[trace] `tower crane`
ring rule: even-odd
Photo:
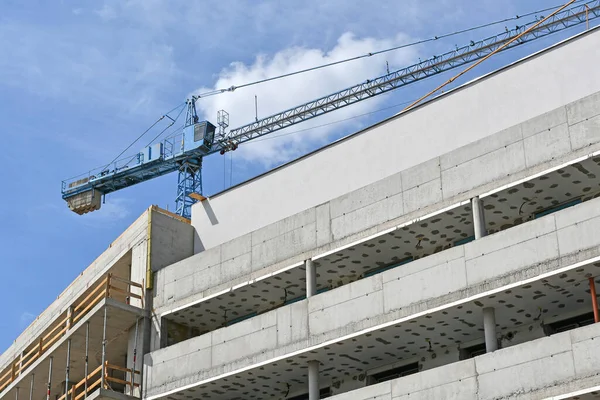
[[[181,132],[158,143],[149,146],[133,156],[112,162],[104,167],[62,182],[62,196],[72,211],[81,214],[100,209],[102,196],[172,172],[178,172],[178,181],[176,201],[176,213],[186,218],[191,218],[191,205],[203,199],[201,170],[203,158],[214,153],[224,153],[235,149],[243,143],[350,105],[405,86],[463,65],[487,58],[491,55],[581,24],[600,17],[600,0],[590,1],[566,8],[576,0],[572,0],[548,17],[539,19],[476,42],[472,41],[467,45],[446,53],[367,81],[228,131],[229,115],[224,111],[219,111],[217,118],[218,127],[207,121],[200,121],[196,109],[196,103],[201,96],[193,96],[186,101],[186,116],[184,126]],[[222,91],[234,91],[234,87]]]

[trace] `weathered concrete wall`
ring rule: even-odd
[[[331,397],[332,400],[431,400],[438,399],[455,400],[530,399],[541,399],[562,394],[569,393],[574,385],[580,389],[595,386],[600,365],[597,355],[600,349],[600,323],[529,342],[437,368],[401,378]]]
[[[145,361],[147,390],[149,395],[166,391],[229,371],[245,367],[366,329],[413,315],[417,313],[550,271],[600,254],[600,236],[589,231],[600,222],[600,199],[596,199],[467,244],[447,250],[371,277],[360,280],[300,302],[271,311],[230,327],[226,327],[149,354]],[[401,290],[408,287],[412,290]]]
[[[194,228],[191,225],[165,213],[153,209],[151,221],[152,223],[152,239],[151,258],[152,270],[156,271],[166,266],[193,255]]]
[[[294,264],[397,225],[490,190],[600,149],[600,92],[564,106],[488,137],[344,195],[229,241],[167,267],[158,273],[155,306],[158,310],[184,304]]]
[[[596,69],[600,61],[600,30],[596,29],[466,85],[404,115],[393,118],[249,182],[235,187],[193,207],[192,221],[198,235],[197,249],[208,249],[378,181],[382,179],[519,124],[599,91],[600,87]],[[598,120],[586,122],[573,130],[570,140],[565,140],[564,116],[572,123],[582,115],[573,110],[563,113],[555,123],[558,128],[546,133],[541,127],[548,122],[548,117],[539,117],[540,125],[532,121],[526,129],[514,129],[504,137],[504,144],[493,140],[480,144],[480,151],[472,156],[464,150],[462,160],[445,158],[442,163],[445,197],[467,189],[463,178],[467,171],[478,171],[466,183],[474,187],[492,176],[500,177],[518,170],[526,164],[535,164],[571,147],[576,148],[597,140],[590,129],[599,127]],[[403,205],[398,196],[395,202],[392,196],[400,192],[400,187],[391,188],[385,203],[408,211],[417,206],[410,203],[422,193],[440,198],[439,183],[432,181],[441,176],[433,167],[430,175],[423,173],[425,186],[403,181],[404,190],[416,187]],[[387,207],[371,205],[374,219],[385,220]],[[486,162],[500,156],[509,162],[499,168]],[[366,214],[355,214],[344,219],[355,218],[367,224]],[[252,212],[238,205],[245,203],[252,198]],[[379,198],[386,193],[384,188],[373,191],[373,196]],[[356,200],[349,203],[362,207],[372,202]],[[550,147],[536,146],[540,141],[553,143]]]

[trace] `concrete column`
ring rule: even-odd
[[[471,199],[472,210],[475,235],[475,239],[479,239],[487,235],[483,204],[478,196]]]
[[[320,400],[319,377],[319,361],[314,360],[308,362],[308,383],[309,389],[308,393],[309,397],[309,400]]]
[[[316,269],[313,261],[309,259],[305,261],[306,277],[306,297],[308,298],[312,296],[316,295],[317,291],[316,274]]]
[[[483,309],[483,317],[484,331],[486,347],[486,352],[492,352],[498,349],[498,342],[496,333],[496,329],[495,312],[494,308],[489,307]]]

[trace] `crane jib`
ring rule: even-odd
[[[241,143],[290,126],[377,95],[384,93],[483,58],[513,38],[525,31],[533,22],[477,42],[473,42],[468,45],[408,67],[304,104],[232,130],[217,144],[227,150],[231,143]],[[596,18],[600,17],[600,1],[594,1],[562,11],[546,22],[508,46],[504,50],[509,49]]]
[[[410,66],[359,84],[231,130],[225,133],[229,121],[227,113],[218,114],[219,130],[208,121],[199,121],[195,107],[196,96],[187,102],[188,108],[185,125],[183,131],[156,144],[147,147],[132,157],[121,159],[101,168],[62,182],[62,196],[73,211],[81,214],[99,209],[101,205],[100,198],[104,195],[175,171],[179,172],[176,212],[180,215],[189,218],[191,213],[191,207],[199,197],[189,195],[202,192],[201,166],[203,157],[209,154],[234,150],[240,144],[367,99],[411,84],[435,75],[485,58],[497,50],[503,51],[572,27],[600,17],[600,0],[594,0],[555,12],[542,23],[543,17],[493,36],[467,45]],[[518,39],[503,48],[505,44],[520,35]]]

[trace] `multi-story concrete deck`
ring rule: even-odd
[[[194,206],[192,224],[196,229],[195,255],[157,272],[154,301],[156,325],[162,327],[145,359],[145,394],[147,398],[206,398],[217,399],[308,398],[308,394],[347,399],[446,398],[542,398],[595,389],[597,366],[588,355],[597,352],[597,326],[582,327],[594,321],[593,298],[589,293],[600,267],[600,236],[594,233],[600,214],[600,85],[590,66],[596,62],[600,31],[581,35],[472,82],[406,114],[400,115]]]

